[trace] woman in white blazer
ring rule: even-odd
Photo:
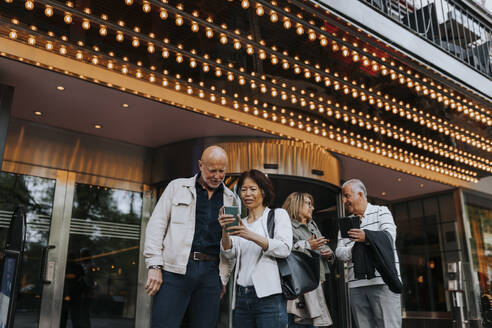
[[[274,196],[273,186],[268,178],[261,172],[257,170],[252,170],[241,173],[238,184],[242,201],[248,210],[248,217],[239,220],[240,225],[232,227],[226,227],[227,223],[232,223],[235,219],[230,215],[219,215],[219,221],[223,229],[222,232],[221,251],[224,256],[230,260],[236,260],[235,281],[233,301],[235,328],[277,328],[286,328],[288,321],[286,310],[286,301],[282,293],[276,258],[285,258],[290,254],[292,246],[292,229],[290,219],[286,211],[282,209],[275,209],[275,223],[274,238],[269,237],[267,227],[267,218],[270,211],[268,207],[273,202]]]

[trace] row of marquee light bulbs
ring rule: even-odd
[[[384,75],[390,74],[392,79],[399,79],[400,83],[405,84],[410,88],[415,87],[416,91],[435,99],[454,109],[467,115],[471,118],[484,124],[492,125],[492,120],[488,118],[486,114],[480,115],[465,105],[460,104],[440,93],[440,89],[446,92],[448,91],[432,81],[429,83],[431,87],[436,87],[437,91],[433,89],[428,89],[425,84],[428,82],[426,78],[423,79],[423,84],[416,82],[400,73],[398,75],[393,69],[382,65],[381,73]],[[347,56],[352,55],[353,60],[357,61],[361,60],[364,66],[371,66],[375,71],[379,70],[380,62],[379,64],[374,60],[370,61],[366,56],[362,56],[354,50],[350,52],[347,46],[342,46],[342,55]],[[150,12],[151,6],[149,2],[143,1],[143,8],[144,12]],[[350,90],[346,85],[343,92],[351,93],[356,98],[358,94],[356,89]],[[64,19],[66,23],[72,23],[72,13],[65,13]],[[176,24],[181,26],[184,22],[182,15],[176,14]],[[101,25],[99,30],[100,34],[104,36],[108,34],[106,25]],[[136,47],[141,46],[138,37],[132,36],[132,45]],[[116,31],[116,39],[120,42],[124,40],[124,34],[120,31]],[[192,31],[197,32],[199,28],[197,21],[191,21],[191,27]],[[29,0],[25,2],[27,9],[32,10],[34,7],[34,1]],[[168,15],[167,11],[161,7],[160,15],[162,19],[167,19]],[[90,22],[85,18],[82,23],[82,27],[85,29],[90,29]],[[53,7],[47,6],[44,13],[49,16],[53,15]],[[221,34],[219,39],[223,44],[227,43],[227,35]],[[234,40],[234,47],[237,51],[241,48],[241,44],[238,40]],[[155,52],[155,46],[150,42],[148,45],[148,52]],[[212,28],[206,28],[206,35],[211,38],[213,34]],[[263,50],[259,50],[259,56],[262,60],[266,58],[266,54]],[[252,45],[247,45],[247,52],[251,55],[254,51]],[[276,64],[279,60],[276,55],[271,55],[272,63]],[[310,78],[312,74],[308,69],[304,69],[305,77]],[[310,30],[309,35],[309,39],[316,38],[314,31]],[[303,28],[298,22],[296,31],[303,31]],[[320,41],[322,45],[327,42],[326,37],[322,37]],[[473,105],[465,99],[461,100],[461,96],[457,96],[458,100]],[[333,42],[333,50],[340,48],[336,42]],[[288,61],[283,60],[282,65],[288,69]],[[301,71],[297,65],[294,69],[298,75]],[[163,55],[168,54],[168,50],[163,48]],[[434,129],[444,130],[445,128],[433,126]],[[133,4],[133,1],[125,1],[128,5]],[[178,5],[178,9],[182,11],[182,5]],[[139,28],[135,28],[135,32],[140,32]],[[315,78],[319,79],[319,75],[314,74]],[[193,14],[197,19],[199,13]],[[124,23],[120,21],[119,24],[124,27]],[[361,98],[367,97],[363,92]],[[102,18],[107,20],[107,16],[103,15]],[[331,81],[325,79],[326,84]],[[67,2],[68,5],[74,5],[70,2]],[[487,141],[482,137],[482,142]],[[394,66],[393,61],[389,65]],[[357,43],[352,46],[357,47]],[[178,56],[178,60],[183,59]],[[452,92],[450,96],[455,96]],[[384,56],[381,60],[385,61]],[[226,26],[220,26],[226,29]],[[401,66],[399,69],[404,70]],[[86,13],[90,13],[89,9]],[[410,70],[407,74],[411,74]],[[420,77],[417,73],[416,77]]]
[[[456,138],[458,140],[462,140],[473,146],[480,148],[487,151],[492,151],[491,142],[482,137],[469,132],[460,127],[454,126],[456,133],[450,132],[446,126],[448,122],[444,122],[444,127],[438,118],[436,123],[436,117],[431,117],[427,114],[425,118],[422,110],[417,113],[421,115],[416,115],[417,110],[413,108],[414,113],[410,113],[408,103],[405,107],[401,100],[397,105],[394,97],[392,100],[394,104],[392,106],[386,102],[383,106],[381,93],[377,91],[376,96],[380,99],[374,100],[371,95],[368,102],[373,105],[376,101],[379,108],[385,107],[387,111],[389,106],[394,114],[400,113],[401,116],[419,123],[423,125]],[[339,79],[336,73],[330,77],[335,79],[334,86],[335,91],[341,88],[339,82],[345,83],[342,91],[347,94],[351,93],[355,97],[359,96],[364,102],[368,98],[365,92],[363,85],[360,87],[353,81],[351,86],[347,78]],[[415,86],[417,91],[422,90],[423,95],[430,95],[430,97],[438,101],[455,108],[459,111],[463,110],[463,106],[450,101],[447,97],[428,89],[425,85],[421,85],[416,81]],[[391,74],[392,79],[398,78],[403,85],[407,81],[407,85],[414,86],[414,82],[410,81],[408,77],[406,79],[400,74],[397,75],[393,69],[390,70],[383,65],[382,74]],[[105,36],[108,32],[107,26],[101,24],[99,31],[101,35]],[[132,35],[132,45],[136,47],[141,46],[138,37]],[[71,13],[65,12],[64,19],[66,23],[72,23],[72,18]],[[176,13],[176,25],[182,25],[184,21],[182,16]],[[119,42],[124,40],[124,36],[122,31],[116,31],[116,38]],[[481,139],[477,141],[467,136],[463,136],[457,131],[467,132],[473,136]],[[85,29],[90,29],[90,22],[85,18],[82,23],[82,27]],[[49,16],[53,15],[53,7],[47,6],[44,12]],[[151,39],[148,45],[148,52],[155,52],[155,47]],[[481,117],[476,115],[465,106],[464,113],[472,115],[476,119]],[[149,12],[151,7],[149,3],[145,1],[143,7],[144,11]],[[262,59],[266,59],[266,53],[260,48],[258,56]],[[26,8],[33,9],[34,5],[33,1],[26,1]],[[305,77],[309,79],[312,75],[309,69],[304,69]],[[178,51],[176,56],[177,62],[183,62],[183,57]],[[293,68],[297,74],[301,74],[301,69],[297,63]],[[227,37],[222,33],[219,40],[223,43],[227,43]],[[162,55],[167,58],[169,55],[169,50],[163,47]],[[254,53],[253,47],[249,43],[246,51],[250,54]],[[194,58],[190,56],[190,65],[196,68],[196,62]],[[222,75],[222,71],[217,64],[215,71],[217,75]],[[207,26],[207,36],[213,36],[213,32],[211,28]],[[316,73],[314,76],[316,81],[319,82],[322,80],[320,74]],[[239,76],[237,81],[241,84],[245,83],[244,77]],[[289,63],[283,59],[283,67],[288,70]],[[348,50],[344,45],[342,48],[342,54],[347,54]],[[324,82],[329,85],[331,84],[330,78],[325,77]],[[272,62],[278,61],[278,57],[272,54]],[[302,98],[299,105],[306,106],[306,101]],[[234,79],[233,74],[229,72],[227,77],[231,80]],[[203,67],[207,72],[210,69],[206,62]],[[293,103],[297,102],[297,99],[294,95],[291,99]],[[191,21],[192,26],[198,26],[196,21]],[[164,8],[161,12],[161,15],[164,11],[167,19],[167,12]],[[102,19],[107,21],[107,16],[103,14]],[[125,25],[120,21],[117,28]],[[389,101],[389,96],[385,94],[384,98]],[[368,58],[364,57],[363,62],[368,62]],[[178,9],[182,11],[182,5],[178,5]],[[198,17],[198,13],[193,13],[193,17]],[[272,88],[272,93],[276,94],[276,89]],[[139,28],[135,28],[136,33],[140,32]],[[90,13],[90,9],[86,9],[86,14]],[[238,40],[235,40],[234,44],[240,44]],[[354,60],[359,55],[353,54]],[[437,85],[438,90],[442,90],[441,86]],[[434,82],[430,80],[430,84],[435,86]],[[264,45],[260,44],[259,47],[266,48]],[[395,66],[394,61],[389,64]],[[67,4],[74,6],[69,1]],[[453,123],[448,125],[453,128]],[[313,70],[319,70],[318,66]],[[378,64],[373,62],[373,66]],[[131,2],[126,1],[128,5]],[[253,81],[251,85],[255,86]],[[263,90],[265,86],[260,87]],[[371,64],[363,64],[368,66]],[[326,69],[324,73],[328,72]],[[309,62],[305,61],[304,64]],[[271,50],[276,51],[276,49]],[[311,106],[313,106],[311,101]],[[197,31],[198,27],[195,30]]]
[[[148,2],[144,2],[144,3],[143,7],[146,12],[150,11],[150,5]],[[437,97],[438,101],[443,99],[441,95],[437,96],[434,92],[429,93],[433,99]],[[32,1],[27,1],[26,4],[26,8],[31,9],[32,9],[34,5]],[[84,20],[82,24],[84,28],[84,25],[87,29],[91,26],[90,25],[87,20]],[[67,23],[71,23],[71,16],[69,15],[65,15],[65,19]],[[100,30],[101,34],[107,34],[107,29],[103,26]],[[139,43],[138,39],[134,38],[132,42],[133,45],[136,46],[140,45],[137,43]],[[48,7],[47,6],[48,13],[46,14],[51,15],[52,15],[52,8]],[[350,93],[350,90],[345,86],[343,91],[346,93]],[[354,97],[357,95],[357,91],[353,89],[352,88],[352,93]],[[124,39],[123,38],[122,34],[117,34],[117,38],[120,37],[122,41]],[[181,20],[180,22],[177,21],[178,24],[182,24],[182,19],[183,18],[178,17],[176,18]],[[153,45],[149,45],[149,51],[155,51],[150,49],[154,48],[153,47]],[[182,60],[182,56],[177,56],[178,61]],[[437,126],[435,124],[431,124],[434,129],[437,129]],[[427,89],[424,89],[423,93],[428,95]],[[343,49],[341,53],[346,53],[347,49]],[[361,97],[364,101],[365,95],[366,94],[362,94]],[[392,78],[395,78],[395,73],[392,73]],[[195,27],[196,25],[196,21],[193,25],[192,23],[192,30],[194,25]],[[221,40],[224,40],[225,36],[221,36]],[[336,89],[340,86],[339,85],[335,85],[335,89]],[[355,53],[354,57],[354,61],[357,56],[357,55]],[[195,65],[197,64],[192,61],[191,62],[192,66],[194,63]],[[446,105],[446,102],[449,100],[445,99],[444,101]],[[382,71],[384,75],[385,68],[383,68],[384,69]],[[382,107],[382,103],[379,103],[380,107]],[[400,76],[400,82],[402,79],[401,74]],[[127,1],[127,5],[131,3]],[[216,70],[216,72],[220,72],[220,70]],[[426,124],[430,127],[430,123]],[[440,126],[439,130],[443,130]],[[306,74],[309,74],[309,71],[307,71]],[[260,51],[260,58],[262,54]],[[417,86],[417,91],[419,88],[419,86]],[[209,28],[207,32],[211,31],[210,30]],[[275,57],[271,58],[275,60]],[[300,69],[297,66],[296,69]],[[457,139],[460,139],[459,135]],[[164,51],[167,53],[167,50]],[[367,61],[367,57],[365,60]],[[466,113],[467,109],[465,109]],[[415,121],[415,116],[414,119]]]
[[[346,119],[346,116],[343,118]],[[432,150],[432,145],[431,148]],[[179,57],[178,56],[178,58],[179,58]],[[138,74],[138,73],[137,72],[137,74]],[[336,87],[336,86],[335,85],[335,87]],[[346,89],[345,90],[346,92]],[[353,118],[352,119],[353,121]],[[437,152],[437,151],[436,150],[436,152]],[[441,153],[442,153],[442,152],[441,151]]]
[[[363,113],[356,114],[355,115],[355,110],[352,109],[353,116],[349,117],[349,115],[345,113],[335,112],[335,118],[339,119],[342,117],[345,122],[351,121],[353,125],[358,124],[361,128],[365,125],[369,131],[372,127],[377,133],[380,128],[383,135],[387,133],[390,138],[393,134],[396,139],[400,139],[420,148],[426,150],[430,149],[431,152],[435,152],[437,154],[444,155],[443,151],[439,151],[437,142],[433,142],[435,146],[432,146],[433,141],[428,139],[430,145],[428,146],[420,140],[413,138],[416,136],[412,134],[412,138],[408,137],[400,136],[397,131],[397,127],[395,127],[394,134],[391,130],[391,126],[389,123],[385,129],[383,122],[377,123],[363,122]],[[62,54],[66,54],[67,51],[65,47],[61,47],[60,50]],[[143,73],[138,71],[136,74],[138,78],[143,78]],[[327,109],[327,115],[333,115],[333,109]],[[150,81],[155,83],[155,75],[150,75]],[[128,67],[122,67],[123,73],[128,73]],[[454,159],[454,155],[446,152],[447,157]],[[458,150],[451,147],[448,151],[452,152],[458,152]],[[469,164],[466,159],[463,158],[460,160],[466,164]],[[34,38],[30,38],[27,42],[33,43]],[[112,63],[109,61],[110,68],[114,68]],[[93,57],[93,63],[97,64],[99,60],[95,61]],[[49,43],[46,45],[50,48],[53,46]],[[366,115],[366,120],[371,118]],[[347,111],[348,110],[345,106],[343,109]],[[337,103],[335,106],[340,107]],[[482,167],[478,166],[478,168],[483,169]],[[81,53],[77,53],[80,57]],[[406,134],[410,134],[407,130]],[[292,111],[290,115],[293,115]],[[442,144],[438,145],[442,147]],[[472,155],[464,153],[466,155]]]
[[[237,100],[233,100],[233,108],[242,110],[258,116],[260,113],[266,119],[285,124],[319,135],[360,148],[391,158],[427,169],[433,172],[437,172],[471,182],[478,182],[477,179],[467,175],[477,176],[476,172],[471,171],[445,163],[420,155],[414,154],[400,148],[375,141],[364,136],[356,135],[352,132],[348,133],[347,130],[336,129],[332,126],[326,127],[324,123],[321,130],[317,127],[312,128],[309,124],[305,125],[300,120],[297,122],[284,116],[279,117],[273,108],[274,112],[270,115],[264,110],[260,112],[257,107],[251,106],[243,102],[242,107]],[[174,84],[174,90],[185,92],[191,95],[195,93],[191,83],[187,83],[189,87],[183,88],[181,82],[177,81]],[[227,103],[226,97],[214,93],[216,88],[212,88],[212,90],[207,90],[209,94],[211,102],[215,102],[220,98],[221,104],[226,105]],[[204,98],[207,96],[204,90],[202,81],[200,83],[201,88],[197,88],[199,97]],[[162,84],[165,87],[173,88],[173,84],[167,78],[163,78]],[[133,74],[138,78],[143,78],[142,71],[135,67]],[[122,73],[127,74],[131,74],[130,67],[125,64],[121,66],[126,68]],[[53,50],[54,46],[52,42],[47,42],[47,50]],[[437,148],[432,149],[432,145],[428,146],[424,143],[423,148],[435,151]],[[471,162],[466,159],[465,162],[474,166]],[[101,63],[92,61],[96,65]],[[340,115],[338,111],[335,116]],[[281,111],[285,114],[285,109]],[[151,80],[149,79],[150,82],[156,82]],[[450,158],[455,155],[451,154]],[[454,171],[463,172],[458,173]]]
[[[344,115],[344,120],[348,120],[346,118],[349,116]],[[430,146],[431,148],[432,150],[432,146]],[[353,116],[352,119],[353,121]],[[441,153],[442,155],[442,150]],[[292,122],[292,121],[291,120],[291,122]],[[345,138],[344,139],[345,141]],[[436,146],[436,148],[437,148],[437,147]]]
[[[348,44],[340,47],[336,42],[332,40],[332,49],[337,52],[340,48],[345,57],[352,56],[354,62],[361,61],[364,66],[371,66],[374,71],[381,69],[381,74],[390,76],[393,80],[398,79],[401,84],[405,84],[416,91],[428,96],[464,114],[475,121],[492,126],[491,112],[459,96],[455,97],[453,92],[445,95],[449,90],[424,77],[420,83],[416,81],[421,77],[416,73],[414,81],[411,70],[404,72],[403,66],[398,68],[402,73],[396,74],[393,62],[387,63],[384,57],[380,61],[375,53],[369,54],[366,49],[360,50],[357,44]],[[301,20],[302,16],[296,24],[296,33],[303,35],[306,27],[308,29],[307,35],[312,42],[319,37],[321,46],[325,46],[329,44],[326,33],[318,35],[313,29],[302,25],[308,23]],[[200,19],[198,13],[194,12],[190,23],[192,32],[198,32]],[[151,2],[143,0],[142,10],[148,14],[152,9]],[[185,20],[182,15],[176,12],[176,25],[180,26],[184,24]],[[271,9],[270,20],[276,23],[279,19],[279,13]],[[168,13],[165,8],[159,7],[161,19],[168,19]],[[257,3],[255,12],[259,15],[263,15],[265,10],[261,4]],[[283,20],[285,29],[290,29],[292,22],[286,15]],[[27,10],[34,10],[34,1],[28,0],[24,2]],[[66,12],[63,20],[69,25],[72,21],[72,15]],[[53,16],[53,8],[47,4],[45,11],[46,16]],[[106,25],[101,25],[99,31],[102,36],[108,35]],[[228,41],[226,34],[221,32],[219,40],[225,45]],[[141,46],[138,37],[132,37],[132,45],[136,47]],[[211,27],[206,27],[206,36],[212,38],[214,33]],[[83,29],[90,29],[90,21],[83,20],[82,25]],[[124,40],[124,34],[116,32],[116,39],[120,42]],[[241,42],[236,39],[233,43],[236,50],[241,49]],[[241,4],[244,9],[249,8],[249,1],[242,0]],[[280,61],[277,56],[271,55],[272,63],[276,64]],[[260,49],[259,58],[266,59],[266,53]],[[250,44],[246,49],[250,55],[255,51]],[[155,51],[155,46],[150,42],[148,48],[149,52]],[[183,11],[183,5],[177,4],[176,11]],[[134,0],[124,0],[127,5],[133,5]],[[202,24],[214,22],[210,17],[206,22],[201,20]],[[232,37],[237,38],[240,33],[237,29]],[[290,8],[285,8],[283,14],[289,14]],[[304,69],[305,74],[311,75],[309,69]],[[223,25],[218,29],[227,30],[227,26]],[[73,7],[73,3],[69,1],[66,6]],[[288,65],[288,61],[282,61],[282,65]],[[167,4],[167,0],[162,0],[162,4]],[[140,28],[135,28],[135,32],[140,32]],[[107,16],[103,15],[102,19],[107,20]],[[124,22],[119,21],[120,25],[124,26]],[[324,26],[319,29],[324,32]],[[309,23],[314,26],[314,21]],[[371,55],[374,59],[370,60]]]

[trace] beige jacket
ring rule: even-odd
[[[147,226],[143,255],[144,255],[147,267],[153,265],[162,265],[165,271],[181,274],[185,274],[194,236],[195,224],[196,202],[196,191],[195,186],[197,175],[193,177],[176,179],[170,182],[158,201]],[[222,255],[220,255],[219,269],[222,282],[225,286],[230,276],[234,263],[228,260]],[[231,190],[224,186],[224,206],[240,206],[240,202]]]

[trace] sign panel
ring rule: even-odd
[[[6,328],[8,323],[9,316],[9,312],[13,311],[13,301],[15,288],[16,278],[16,267],[18,259],[18,254],[17,256],[10,254],[5,254],[1,279],[0,302],[0,328]]]

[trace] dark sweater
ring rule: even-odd
[[[388,285],[389,289],[395,293],[402,293],[403,287],[398,275],[395,263],[393,241],[390,235],[384,231],[372,231],[364,229],[367,243],[362,243],[356,242],[352,251],[352,260],[354,264],[354,275],[356,279],[371,279],[376,277],[375,270],[379,272],[384,282]]]

